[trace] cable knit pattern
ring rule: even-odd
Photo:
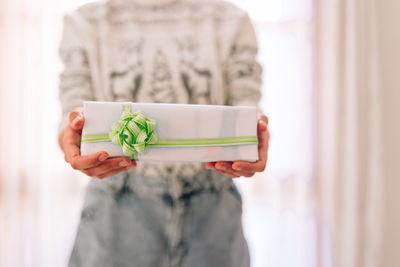
[[[60,77],[60,97],[63,109],[63,120],[61,127],[65,126],[67,115],[73,108],[81,106],[84,100],[150,102],[235,105],[257,105],[260,97],[261,68],[256,59],[258,49],[253,27],[246,13],[232,4],[223,1],[211,0],[169,0],[157,1],[109,0],[85,5],[70,15],[65,16],[63,37],[60,48],[60,54],[65,68]],[[160,163],[140,162],[134,172],[145,176],[166,177],[193,177],[204,170],[204,165],[199,163]]]

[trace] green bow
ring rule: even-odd
[[[113,143],[117,145],[122,146],[123,154],[133,159],[136,158],[138,153],[146,152],[150,144],[154,144],[158,141],[158,137],[154,130],[156,126],[156,120],[146,118],[144,111],[139,111],[131,113],[131,104],[123,104],[123,111],[119,121],[115,123],[111,126],[112,131],[109,133],[109,137]]]

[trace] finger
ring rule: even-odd
[[[268,144],[268,137],[267,124],[263,120],[259,120],[258,123],[257,127],[258,145],[260,149],[260,147],[267,148]]]
[[[72,121],[78,116],[83,114],[83,108],[79,108],[81,107],[77,108],[76,108],[72,110],[69,114],[69,119],[70,123]]]
[[[216,167],[215,166],[217,162],[207,162],[206,167],[207,168],[213,171],[224,174],[225,176],[225,171],[223,170],[216,169]]]
[[[228,170],[223,170],[216,169],[212,170],[218,173],[222,174],[229,177],[235,178],[240,177],[240,175]]]
[[[83,170],[100,165],[101,163],[105,161],[108,157],[109,156],[107,152],[103,151],[98,152],[91,155],[84,156],[76,155],[76,147],[74,149],[75,152],[73,152],[75,155],[68,159],[68,161],[74,169]],[[78,154],[79,152],[79,147],[78,149]]]
[[[258,120],[258,121],[262,121],[264,122],[266,126],[268,126],[269,120],[267,116],[261,113],[259,113]]]
[[[96,159],[100,162],[105,161],[108,157],[109,156],[107,152],[103,151],[101,151],[89,156],[85,156],[81,157],[80,154],[80,139],[81,135],[75,131],[68,129],[67,129],[63,137],[63,143],[64,143],[63,147],[65,155],[65,160],[70,163],[74,161],[78,161],[82,159],[86,161],[82,163],[87,165],[86,169],[87,168],[96,165]]]
[[[254,174],[254,172],[245,172],[247,171],[238,172],[230,168],[225,170],[217,169],[215,167],[216,162],[210,162],[206,164],[206,166],[207,168],[214,171],[230,177],[235,178],[243,176],[246,177],[252,177]]]
[[[249,177],[253,176],[255,171],[250,169],[251,170],[244,170],[238,171],[233,169],[232,166],[232,162],[226,162],[222,161],[220,162],[216,162],[214,168],[215,169],[221,171],[227,172],[228,173],[232,176],[242,176]]]
[[[220,161],[216,162],[214,167],[219,170],[225,170],[232,169],[232,162],[223,161]]]
[[[77,131],[82,129],[84,124],[84,118],[82,110],[78,109],[76,109],[69,114],[69,125],[73,130]]]
[[[254,174],[254,172],[260,172],[264,170],[266,165],[267,158],[268,142],[268,138],[269,138],[267,129],[268,119],[265,115],[261,115],[259,120],[257,129],[258,137],[258,143],[259,143],[258,147],[259,159],[254,163],[242,161],[237,161],[232,164],[231,162],[223,162],[207,163],[206,166],[207,168],[216,170],[225,171],[231,169],[238,172],[233,174],[240,174],[246,176],[253,176],[250,174]]]
[[[262,122],[260,124],[259,122],[259,127],[260,131],[258,135],[258,140],[259,144],[258,148],[259,156],[259,160],[255,163],[259,165],[258,167],[261,167],[261,171],[263,171],[265,168],[267,160],[268,147],[269,143],[269,133],[267,129],[267,124]],[[265,130],[261,129],[265,126]]]
[[[68,127],[65,131],[63,138],[63,144],[75,144],[78,148],[80,147],[81,139],[81,132],[73,129],[70,127]]]
[[[69,162],[75,157],[80,155],[80,146],[79,148],[80,142],[80,134],[79,134],[72,130],[68,128],[67,129],[63,137],[63,141],[62,142],[66,161]]]
[[[101,174],[100,174],[94,177],[101,179],[105,178],[110,177],[119,173],[125,171],[129,170],[135,167],[136,167],[136,165],[132,165],[127,167],[122,167],[112,170],[109,171],[105,173]]]
[[[207,169],[212,169],[210,170],[215,169],[215,163],[217,162],[207,162],[205,166]]]
[[[237,161],[232,164],[232,169],[236,171],[243,172],[261,172],[265,170],[266,165],[266,161],[264,160],[259,160],[254,163],[242,161]]]
[[[125,157],[118,157],[114,158],[111,158],[94,167],[89,168],[85,169],[90,175],[91,176],[96,176],[96,175],[105,173],[115,169],[122,168],[120,167],[136,166],[136,162],[130,160],[129,158]]]
[[[80,149],[78,145],[72,142],[67,142],[69,143],[65,143],[63,147],[65,156],[65,161],[69,163],[71,163],[72,159],[80,155]]]
[[[264,171],[265,167],[266,167],[267,157],[268,146],[269,136],[268,131],[262,129],[264,124],[266,130],[266,125],[264,121],[262,121],[258,123],[258,144],[259,142],[258,148],[259,158],[257,161],[253,163],[244,161],[237,161],[232,164],[232,168],[237,171],[259,172]]]
[[[252,171],[236,171],[232,169],[229,169],[224,171],[227,172],[231,174],[231,176],[240,177],[251,177],[256,173]]]

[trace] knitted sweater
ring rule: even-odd
[[[60,55],[65,67],[60,76],[60,96],[63,118],[61,127],[66,126],[68,113],[76,107],[81,107],[84,100],[206,104],[229,105],[257,105],[260,97],[261,68],[256,59],[258,49],[253,27],[247,14],[242,10],[230,3],[217,0],[109,0],[87,4],[65,17],[63,35],[60,47]],[[197,163],[140,163],[136,169],[137,173],[153,176],[191,176],[202,170],[205,164]]]

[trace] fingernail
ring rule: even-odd
[[[120,167],[126,167],[130,165],[130,163],[125,161],[121,161],[119,164]]]
[[[231,167],[235,170],[240,171],[243,169],[240,167]]]
[[[78,123],[79,119],[79,117],[77,117],[73,120],[73,124],[76,125]]]
[[[105,154],[101,154],[98,159],[98,160],[102,162],[103,161],[104,161],[109,157]]]
[[[221,170],[226,170],[227,169],[226,166],[223,165],[219,165],[217,168]]]
[[[131,162],[128,168],[128,169],[132,169],[132,168],[136,167],[136,163],[135,165],[133,162]]]

